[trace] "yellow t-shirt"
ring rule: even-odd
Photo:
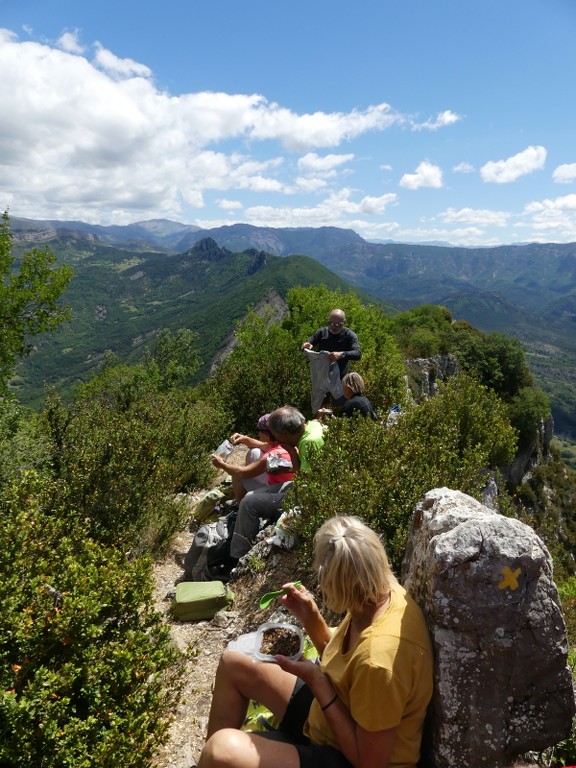
[[[329,676],[340,698],[349,710],[352,717],[364,730],[375,731],[396,728],[396,735],[390,766],[394,768],[414,768],[419,760],[422,731],[427,706],[432,694],[433,672],[433,654],[428,630],[423,616],[418,606],[400,585],[393,587],[389,607],[375,622],[363,631],[355,648],[343,654],[342,647],[350,622],[349,613],[336,630],[325,649],[322,659],[322,669]],[[312,743],[338,745],[318,703],[314,699],[304,731]]]

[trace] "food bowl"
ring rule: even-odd
[[[293,660],[298,660],[302,655],[304,643],[304,635],[302,629],[291,624],[267,622],[261,625],[256,632],[255,643],[255,656],[258,660],[275,662],[275,655],[281,655]]]

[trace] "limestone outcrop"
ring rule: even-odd
[[[552,746],[569,735],[575,704],[571,675],[568,669],[565,625],[552,570],[552,560],[544,544],[531,528],[514,519],[502,516],[461,492],[441,488],[428,492],[415,509],[409,541],[402,569],[402,581],[425,611],[435,651],[435,689],[424,748],[424,763],[435,768],[459,768],[470,765],[504,768],[518,755]]]
[[[407,376],[407,385],[413,397],[416,401],[434,396],[437,392],[438,384],[458,374],[460,370],[456,357],[451,354],[446,355],[437,355],[425,358],[412,358],[406,360]]]

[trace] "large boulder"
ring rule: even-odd
[[[575,710],[574,691],[568,664],[565,625],[552,571],[552,560],[544,544],[531,528],[516,520],[502,516],[465,494],[443,488],[428,492],[415,509],[402,574],[402,582],[425,611],[435,651],[435,681],[428,732],[424,743],[425,763],[436,768],[456,768],[475,765],[490,768],[504,768],[519,754],[552,746],[569,735]]]

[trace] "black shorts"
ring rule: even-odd
[[[280,741],[292,744],[298,750],[300,762],[300,768],[351,768],[351,764],[338,749],[327,745],[315,745],[303,734],[303,730],[313,698],[312,691],[298,678],[285,713],[277,731],[259,732],[253,734],[267,739]]]

